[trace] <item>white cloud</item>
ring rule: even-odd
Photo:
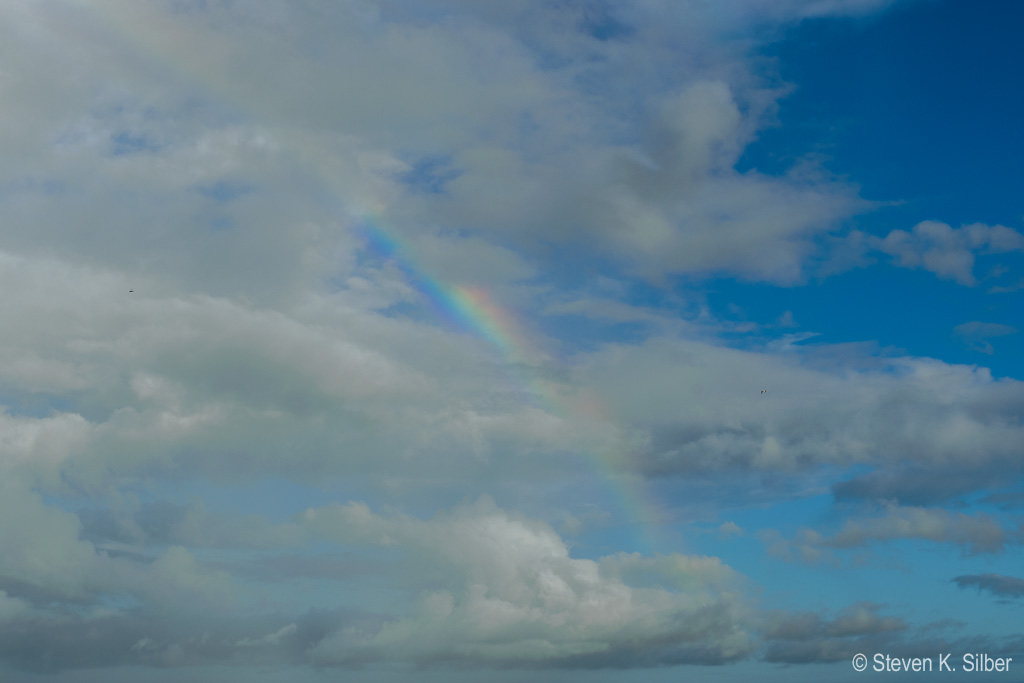
[[[331,209],[316,194],[334,195],[359,212],[384,206],[394,229],[413,237],[425,221],[459,228],[532,249],[538,237],[566,242],[589,234],[594,248],[650,275],[678,271],[732,270],[754,279],[789,282],[799,277],[809,238],[860,207],[853,189],[824,176],[739,174],[731,168],[782,90],[760,82],[743,66],[742,41],[724,50],[698,38],[693,56],[644,37],[661,35],[666,19],[648,11],[629,15],[636,34],[622,44],[604,44],[581,32],[578,11],[542,10],[556,22],[530,21],[509,33],[475,8],[461,8],[442,22],[402,22],[402,16],[337,7],[312,17],[299,6],[279,7],[280,26],[228,5],[162,16],[156,7],[113,4],[75,10],[82,26],[71,49],[84,66],[79,78],[103,94],[90,101],[87,86],[66,106],[80,110],[51,134],[61,145],[40,163],[68,190],[24,205],[53,227],[39,238],[100,260],[128,256],[137,263],[149,245],[160,244],[164,256],[146,264],[179,286],[202,281],[208,291],[276,298],[331,273],[323,254],[350,249],[338,228],[327,224]],[[403,189],[400,177],[418,157],[445,156],[456,174],[443,195],[423,197]],[[253,188],[250,193],[220,207],[195,191],[226,179]],[[698,37],[697,24],[715,24],[714,14],[690,9],[668,19]],[[110,156],[107,147],[118,135],[146,141],[147,153]],[[584,52],[564,57],[559,68],[541,67],[546,51],[567,40]],[[681,78],[670,84],[649,64],[651,49],[677,66]],[[209,99],[215,95],[246,112],[257,125],[238,125]],[[507,253],[489,277],[518,277],[527,272]],[[100,90],[93,74],[114,69],[115,58],[122,86]],[[62,22],[39,18],[46,46],[61,39]],[[245,226],[245,245],[213,230],[209,224]],[[88,215],[90,242],[63,226]],[[165,213],[140,220],[132,205],[164,205]],[[290,47],[296,41],[317,47],[317,61]],[[700,67],[704,49],[729,68]],[[647,71],[648,93],[637,92],[636,69]],[[118,55],[145,45],[144,59],[122,59]],[[596,79],[612,90],[599,96],[585,85]],[[807,9],[794,4],[777,14],[797,18]],[[734,19],[758,3],[740,3],[727,15]],[[137,238],[117,240],[131,224]],[[187,96],[202,92],[199,111]],[[321,28],[334,20],[342,35]],[[87,211],[82,196],[98,200]],[[337,69],[334,64],[358,64],[361,68]]]
[[[320,664],[342,664],[387,658],[420,662],[471,661],[520,665],[591,657],[620,659],[625,666],[641,650],[651,650],[650,656],[668,661],[726,661],[750,654],[754,637],[746,628],[744,611],[734,599],[741,578],[717,558],[676,555],[649,557],[622,554],[594,560],[572,558],[563,540],[547,525],[498,509],[492,502],[485,499],[426,521],[409,518],[379,516],[360,504],[311,510],[304,519],[317,534],[337,541],[391,545],[403,551],[411,571],[405,581],[442,587],[422,590],[417,613],[388,622],[376,632],[342,630],[318,644],[310,654]],[[661,644],[669,640],[678,644],[661,653]]]
[[[78,532],[74,514],[19,507],[32,516],[21,525],[38,528],[35,518],[55,515],[67,524],[63,537],[46,528],[46,543],[66,554],[77,549],[75,562],[49,562],[53,576],[76,577],[80,589],[60,597],[130,596],[139,601],[149,621],[132,627],[132,640],[123,647],[144,657],[163,657],[172,646],[178,654],[164,665],[186,664],[197,656],[231,658],[238,649],[272,646],[317,666],[356,666],[373,661],[514,666],[573,664],[628,667],[683,663],[722,663],[750,656],[757,644],[756,614],[743,604],[748,581],[716,557],[675,554],[659,555],[615,554],[595,559],[574,558],[564,540],[546,523],[498,507],[491,499],[483,498],[425,519],[394,513],[378,513],[361,501],[311,508],[286,525],[288,539],[277,533],[278,542],[293,543],[297,538],[304,549],[329,543],[358,552],[387,551],[395,560],[376,566],[372,583],[384,587],[410,608],[367,620],[347,619],[311,638],[303,616],[288,621],[257,619],[244,637],[226,638],[218,631],[251,613],[252,587],[219,569],[213,569],[183,547],[172,545],[146,563],[133,556],[98,553],[86,540],[69,543],[67,537]],[[181,631],[197,617],[216,615],[200,644]],[[231,521],[209,516],[202,522],[212,536],[240,528]],[[323,609],[345,609],[344,591],[329,590],[317,605]],[[125,617],[102,613],[80,625],[96,632],[110,629],[99,621]],[[52,591],[61,584],[42,575],[35,584]],[[38,537],[22,556],[37,555],[44,540]],[[274,525],[265,522],[264,542],[275,538]],[[277,655],[261,649],[260,658],[273,660]],[[234,546],[234,539],[222,538],[222,548]],[[37,608],[33,618],[50,618]],[[261,624],[277,624],[260,633]],[[6,565],[4,576],[14,576]]]
[[[210,452],[240,452],[248,442],[249,468],[255,475],[266,467],[291,467],[278,450],[287,432],[293,445],[287,456],[332,469],[367,462],[349,457],[324,461],[324,451],[364,443],[356,451],[376,453],[377,461],[446,451],[453,457],[485,458],[512,444],[571,446],[595,441],[604,430],[533,407],[527,386],[537,367],[514,368],[494,359],[478,340],[424,323],[386,317],[357,306],[364,294],[308,297],[299,310],[288,313],[207,296],[182,298],[149,293],[140,284],[132,295],[126,276],[54,261],[5,258],[0,266],[0,276],[23,283],[4,299],[2,311],[10,326],[4,341],[9,354],[32,365],[8,364],[0,372],[8,385],[46,406],[54,395],[68,395],[74,407],[43,418],[3,414],[0,436],[8,445],[6,459],[40,471],[73,456],[74,477],[101,475],[111,467],[123,472],[176,458],[186,444]],[[207,472],[230,468],[237,455],[193,463]],[[370,291],[389,286],[365,279]]]
[[[8,472],[19,464],[28,465],[55,472],[60,463],[78,448],[85,444],[93,434],[92,426],[80,415],[72,413],[64,413],[42,418],[10,415],[0,409],[0,471]]]
[[[362,291],[307,297],[300,308],[285,312],[218,298],[128,294],[123,275],[51,261],[7,259],[0,270],[10,279],[30,283],[4,299],[4,313],[13,331],[5,341],[13,354],[65,369],[64,390],[74,389],[72,406],[43,418],[6,414],[2,437],[10,443],[9,459],[47,479],[65,462],[65,476],[96,491],[115,478],[182,466],[200,475],[222,477],[239,470],[252,477],[285,472],[294,477],[398,469],[410,482],[418,477],[517,481],[569,466],[549,453],[633,453],[629,466],[649,474],[746,469],[796,472],[824,464],[920,462],[988,466],[1011,461],[1022,435],[1008,416],[1019,399],[1019,382],[993,379],[986,370],[914,358],[875,359],[873,368],[841,374],[814,348],[756,352],[722,348],[712,341],[656,339],[634,346],[610,346],[575,358],[558,374],[549,373],[540,356],[518,366],[498,362],[473,338],[407,319],[383,316],[366,308],[366,292],[391,291],[382,273],[366,267]],[[644,309],[582,302],[549,305],[553,311],[646,321],[661,333],[701,333],[701,325],[680,325]],[[17,373],[10,367],[0,372],[11,387],[47,398],[55,388],[49,375]],[[530,394],[541,383],[546,397]]]
[[[874,238],[870,240],[873,247],[896,258],[899,266],[907,268],[920,268],[934,273],[941,278],[953,280],[962,285],[974,286],[978,283],[973,272],[976,253],[991,254],[1024,250],[1024,235],[1016,231],[1001,225],[990,226],[979,223],[965,225],[957,229],[939,221],[924,221],[914,226],[913,231],[893,230],[883,239]]]
[[[802,281],[816,242],[866,205],[855,187],[808,160],[781,174],[735,170],[736,162],[789,90],[756,55],[758,41],[806,17],[877,12],[885,0],[736,0],[726,3],[639,2],[598,9],[585,3],[477,2],[214,3],[60,2],[43,5],[7,1],[1,33],[0,286],[0,376],[6,404],[0,412],[0,578],[16,587],[0,594],[0,619],[35,626],[0,655],[24,664],[41,643],[72,641],[57,666],[94,666],[79,632],[98,633],[108,662],[172,665],[258,657],[332,665],[380,662],[641,666],[732,661],[750,656],[758,642],[744,579],[718,558],[694,554],[578,556],[537,510],[572,535],[618,521],[618,512],[588,501],[589,489],[639,475],[807,472],[823,465],[918,463],[960,471],[1015,462],[1021,441],[1021,383],[995,380],[984,370],[912,358],[884,359],[865,371],[840,371],[794,344],[812,331],[760,352],[724,348],[711,338],[727,324],[630,303],[623,273],[663,283],[672,275],[717,273],[786,285]],[[498,304],[547,313],[528,342],[499,349],[436,319],[430,292],[359,236],[366,221],[403,246],[424,278],[488,289]],[[970,285],[975,255],[1022,249],[1021,235],[1007,227],[926,223],[859,246]],[[357,503],[322,505],[288,521],[234,509],[231,494],[209,508],[140,498],[277,479],[400,499],[408,514]],[[805,538],[808,552],[917,536],[987,550],[1001,542],[989,523],[902,507],[885,518],[854,521],[835,536]],[[303,570],[271,576],[331,582],[331,617],[300,615],[297,581],[281,580],[269,599],[256,579],[227,573],[286,547]],[[582,355],[539,332],[565,315],[643,326],[658,338],[633,346],[592,342]],[[282,614],[207,638],[195,624],[246,619],[269,603]],[[321,547],[403,559],[343,571],[348,557],[312,558]],[[368,574],[409,610],[387,611],[360,577]],[[957,327],[957,335],[983,342],[1001,330],[979,322]],[[505,498],[420,516],[483,490]],[[556,292],[565,279],[584,283],[571,296]],[[720,534],[742,533],[729,521]]]
[[[1014,380],[995,380],[985,368],[951,365],[936,360],[907,358],[876,359],[879,365],[854,372],[849,361],[833,367],[811,347],[777,354],[723,348],[696,341],[660,339],[633,346],[610,346],[588,355],[578,363],[575,381],[601,396],[612,419],[633,440],[623,442],[633,465],[653,476],[692,472],[807,471],[823,464],[875,463],[881,465],[909,462],[975,467],[1004,465],[1014,460],[1023,436],[1011,418],[1024,396],[1024,385]]]

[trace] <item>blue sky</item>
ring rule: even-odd
[[[0,28],[3,158],[0,162],[0,307],[0,677],[4,680],[503,681],[858,680],[852,656],[935,657],[974,651],[1023,661],[1021,543],[1024,538],[1024,367],[1019,353],[1024,291],[1024,209],[1020,194],[1020,3],[901,0],[724,0],[718,3],[401,0],[209,2],[7,2]]]

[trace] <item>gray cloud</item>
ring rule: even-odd
[[[607,402],[610,413],[629,426],[634,439],[630,461],[649,476],[753,470],[794,472],[825,464],[875,463],[887,471],[935,469],[955,475],[962,470],[992,472],[1016,460],[1022,440],[1015,417],[1024,407],[1024,385],[1014,380],[994,380],[987,370],[910,358],[874,358],[875,367],[840,375],[827,365],[821,367],[815,354],[796,349],[774,354],[719,348],[693,341],[663,339],[632,347],[610,347],[589,355],[578,371],[579,382],[595,387]],[[947,481],[934,481],[934,486],[953,486]]]
[[[80,25],[71,37],[63,20],[22,8],[24,22],[41,28],[33,42],[13,35],[7,51],[25,54],[53,79],[18,74],[25,106],[47,111],[35,120],[33,171],[61,190],[43,195],[27,186],[18,194],[21,205],[1,246],[17,253],[48,253],[131,270],[156,286],[251,298],[281,306],[351,263],[352,244],[337,204],[358,215],[378,211],[391,230],[411,239],[427,224],[444,224],[532,251],[538,237],[563,243],[584,236],[598,252],[647,273],[732,270],[750,278],[789,282],[800,277],[802,258],[811,250],[810,237],[863,207],[853,188],[806,168],[778,177],[731,169],[785,90],[747,66],[747,42],[714,40],[753,23],[864,9],[857,3],[838,3],[812,11],[799,2],[776,8],[755,2],[737,4],[725,27],[715,25],[725,16],[693,6],[662,13],[640,8],[613,13],[628,30],[619,41],[601,41],[587,31],[586,4],[551,7],[526,4],[497,16],[473,6],[438,3],[428,14],[435,22],[389,5],[319,9],[265,2],[266,15],[225,4],[163,15],[157,7],[65,9]],[[409,172],[438,157],[450,166],[441,192],[419,193],[409,188]],[[100,75],[114,70],[123,85],[112,89]],[[671,64],[679,79],[667,80],[659,61]],[[679,30],[692,38],[687,51],[678,50]],[[316,61],[291,45],[316,46]],[[161,211],[139,215],[139,206],[161,206]],[[228,109],[246,112],[244,125]],[[529,272],[511,267],[506,278]],[[11,175],[24,173],[12,158]],[[129,58],[144,45],[143,58]]]
[[[1007,637],[989,636],[959,636],[963,623],[942,620],[916,626],[899,617],[885,616],[880,612],[886,606],[862,601],[848,607],[837,615],[806,613],[776,615],[768,618],[765,636],[764,661],[788,665],[839,662],[849,662],[855,653],[867,654],[872,665],[872,653],[899,653],[899,657],[930,657],[934,659],[937,653],[998,652],[1003,656],[1016,656],[1024,642],[1019,635]]]
[[[1001,463],[989,468],[970,468],[966,466],[954,468],[942,468],[914,465],[878,470],[832,485],[832,491],[837,501],[866,500],[891,500],[905,505],[922,506],[944,503],[974,491],[1002,486],[1019,471],[1010,465]]]
[[[903,507],[886,509],[884,516],[872,519],[848,522],[841,531],[824,542],[829,546],[841,548],[861,546],[872,540],[884,540],[904,538],[921,538],[938,542],[947,542],[959,545],[971,553],[992,552],[1001,551],[1008,540],[1008,535],[997,519],[982,513],[975,514],[957,513],[924,508]]]
[[[427,521],[375,515],[363,506],[332,506],[307,512],[304,519],[314,533],[326,538],[405,548],[409,565],[417,567],[414,579],[426,589],[414,614],[390,622],[387,629],[374,633],[339,633],[319,644],[309,655],[320,664],[344,665],[387,658],[425,663],[482,661],[504,666],[606,666],[613,659],[625,667],[684,661],[727,661],[748,656],[754,642],[743,606],[734,600],[732,587],[741,577],[717,559],[675,555],[651,558],[616,555],[596,561],[571,558],[565,545],[549,526],[502,511],[483,500]]]
[[[959,587],[965,589],[973,587],[981,591],[987,591],[998,597],[1012,599],[1024,597],[1024,579],[1010,576],[989,573],[977,575],[963,575],[955,577],[952,581]]]
[[[807,562],[836,561],[835,551],[863,548],[877,542],[920,539],[959,546],[965,555],[1002,552],[1008,544],[1020,543],[1020,529],[1007,526],[1006,521],[988,514],[955,512],[937,508],[913,507],[884,503],[877,515],[851,515],[837,532],[828,535],[807,527],[799,530],[793,539],[784,539],[778,532],[770,530],[760,533],[769,553],[787,560]]]
[[[139,532],[127,535],[139,552],[109,552],[78,535],[122,537],[125,526],[111,514],[88,512],[84,528],[76,515],[44,503],[39,496],[7,483],[2,505],[18,507],[20,515],[0,514],[0,544],[11,550],[0,564],[0,632],[12,634],[0,655],[12,666],[33,670],[58,670],[121,664],[167,666],[260,661],[297,661],[324,666],[353,666],[382,661],[422,664],[460,663],[511,666],[629,667],[682,662],[718,663],[748,657],[756,641],[747,609],[738,598],[744,579],[717,558],[671,554],[666,556],[614,555],[595,560],[572,558],[567,545],[548,524],[502,509],[486,499],[425,519],[375,512],[363,503],[333,504],[307,510],[285,525],[257,518],[215,517],[196,506],[149,505],[128,516]],[[409,606],[392,615],[368,615],[340,606],[342,620],[318,612],[307,617],[266,614],[255,619],[243,604],[275,604],[274,590],[290,590],[286,582],[304,578],[354,586],[384,583]],[[189,541],[195,546],[216,545],[221,551],[246,545],[271,549],[263,558],[235,554],[235,560],[203,561],[201,551],[163,543]],[[103,606],[113,599],[139,606],[112,610]],[[380,553],[399,553],[402,561],[375,562]],[[287,554],[272,550],[298,544],[299,550]],[[319,551],[325,542],[337,549],[333,555]]]
[[[17,587],[0,597],[0,632],[11,634],[0,654],[10,666],[37,672],[120,665],[172,667],[231,663],[238,665],[285,663],[353,668],[376,662],[401,662],[422,667],[468,666],[546,668],[626,668],[689,664],[719,664],[751,658],[764,643],[766,661],[793,663],[837,660],[854,648],[884,644],[908,629],[903,618],[882,615],[877,604],[855,604],[835,616],[778,612],[760,615],[744,598],[746,579],[715,557],[675,554],[666,555],[614,554],[594,560],[574,558],[553,527],[483,500],[424,519],[373,510],[363,503],[331,504],[310,509],[281,526],[288,534],[274,533],[275,523],[266,520],[213,517],[200,506],[148,505],[133,513],[146,544],[184,538],[187,518],[197,515],[203,534],[193,541],[237,548],[246,535],[280,546],[322,547],[325,542],[346,550],[331,554],[303,551],[201,565],[182,547],[150,557],[97,553],[87,540],[79,541],[80,551],[109,581],[81,566],[80,588],[43,601],[33,600],[33,588],[17,598]],[[329,581],[381,580],[407,598],[408,609],[395,614],[373,614],[341,607],[293,615],[267,613],[257,617],[237,609],[238,601],[211,600],[212,591],[225,591],[219,571],[230,570],[235,589],[258,595],[242,578],[275,585],[301,578]],[[98,609],[104,595],[132,594],[142,605],[126,611]],[[111,515],[91,511],[83,528],[95,535],[123,528],[110,522]],[[34,537],[21,556],[38,556],[52,540],[66,547],[68,539]],[[58,521],[74,533],[74,515],[40,508],[33,515]],[[402,553],[402,562],[367,563],[376,551]],[[849,525],[830,545],[851,544]],[[56,590],[63,585],[33,577],[34,586]],[[18,526],[38,526],[39,521],[22,517]]]
[[[51,674],[70,670],[117,666],[168,668],[232,663],[238,666],[302,663],[305,652],[333,631],[349,627],[369,628],[380,619],[350,610],[311,610],[290,621],[279,615],[247,615],[243,617],[224,617],[208,616],[201,619],[168,619],[165,614],[139,609],[109,613],[41,612],[3,621],[0,626],[0,656],[6,665],[18,670]]]
[[[764,657],[767,662],[801,664],[847,660],[856,653],[877,650],[877,645],[884,642],[891,643],[900,638],[909,630],[909,625],[901,618],[883,616],[879,613],[883,606],[868,602],[862,602],[850,606],[832,618],[814,613],[780,614],[768,618],[764,633],[767,646]]]

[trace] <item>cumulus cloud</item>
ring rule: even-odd
[[[876,471],[836,489],[837,497],[935,500],[987,484],[996,470],[1019,472],[1021,384],[975,368],[913,358],[885,358],[853,372],[798,347],[799,336],[757,351],[723,347],[706,309],[685,322],[671,309],[627,303],[631,281],[714,274],[779,284],[800,283],[814,250],[843,220],[870,206],[851,184],[809,159],[775,174],[736,166],[790,89],[756,48],[803,18],[879,12],[888,0],[737,0],[725,3],[368,2],[140,3],[117,0],[40,5],[16,0],[4,4],[0,182],[0,318],[0,659],[20,669],[254,663],[621,667],[724,663],[752,657],[762,640],[747,580],[718,557],[697,553],[618,553],[562,538],[620,522],[610,505],[591,503],[592,491],[636,480],[690,482],[718,512],[721,501],[828,490],[812,476],[823,467],[872,466]],[[810,554],[898,538],[925,538],[987,553],[1010,543],[1002,525],[988,517],[896,506],[877,517],[853,520],[833,536],[801,537],[798,551]],[[899,263],[973,285],[975,255],[1020,250],[1021,234],[1003,226],[926,224],[862,243]],[[861,605],[838,617],[782,615],[772,642],[805,642],[793,618],[846,644],[903,622]],[[486,287],[500,310],[540,312],[529,343],[450,312],[454,292]],[[652,338],[633,345],[586,338],[585,350],[542,331],[571,318],[639,326]],[[239,502],[238,488],[275,480],[316,490],[309,504]],[[891,471],[942,467],[959,486],[924,481],[910,494],[891,481]],[[1002,330],[976,321],[955,334],[982,345]],[[408,262],[375,249],[370,230],[380,232]],[[329,585],[310,610],[303,584]],[[322,504],[332,486],[363,493]],[[717,528],[722,537],[753,534],[729,521]],[[584,282],[566,296],[565,280]]]
[[[0,559],[0,573],[5,579],[29,586],[43,595],[49,594],[69,598],[84,596],[97,589],[103,559],[99,557],[92,545],[78,539],[79,519],[73,514],[45,504],[41,498],[16,481],[5,479],[0,504],[0,544],[5,550]]]
[[[583,450],[615,431],[511,406],[514,390],[478,390],[509,385],[507,371],[467,348],[466,340],[392,313],[429,305],[392,265],[371,262],[357,229],[360,216],[371,215],[415,252],[425,270],[510,288],[551,263],[535,247],[539,231],[562,245],[586,235],[586,244],[652,276],[664,271],[735,270],[752,279],[793,280],[812,235],[855,208],[856,192],[806,168],[781,177],[734,171],[735,161],[784,90],[755,76],[745,65],[744,44],[717,46],[695,24],[731,34],[742,23],[792,20],[808,13],[860,11],[857,2],[816,9],[796,3],[779,10],[744,3],[722,17],[694,5],[659,19],[652,7],[611,13],[629,31],[612,43],[594,38],[577,9],[518,6],[499,12],[441,2],[431,22],[393,5],[355,4],[311,14],[308,7],[266,2],[258,12],[220,4],[164,14],[161,7],[113,3],[42,13],[17,4],[27,32],[12,35],[4,50],[38,64],[38,74],[16,72],[10,84],[33,119],[25,159],[6,165],[12,221],[3,236],[3,276],[18,293],[3,304],[13,331],[2,348],[5,378],[22,391],[48,398],[70,392],[74,400],[50,419],[51,462],[76,454],[69,468],[80,481],[114,468],[179,467],[214,474],[238,469],[310,471],[378,462],[359,453],[410,458],[427,451],[481,461],[522,440]],[[724,67],[709,70],[666,40],[665,21],[685,30]],[[428,159],[442,159],[450,173],[427,193],[410,178]],[[682,78],[670,84],[649,64],[648,48],[678,67]],[[581,52],[547,61],[567,39]],[[613,87],[601,96],[587,86],[596,78]],[[301,466],[277,456],[289,444],[290,457],[312,458]],[[316,62],[292,44],[318,45]],[[508,292],[526,300],[536,290]],[[331,414],[327,435],[317,426]],[[206,447],[218,457],[194,457]],[[343,36],[322,29],[335,23]]]
[[[148,59],[120,69],[133,86],[166,61],[178,66],[178,89],[216,92],[262,123],[241,127],[210,106],[201,122],[183,113],[172,89],[150,86],[141,98],[108,92],[101,107],[86,100],[78,104],[89,112],[60,134],[63,176],[74,183],[72,172],[99,154],[105,171],[92,178],[96,197],[124,191],[129,177],[136,202],[175,191],[180,198],[148,228],[165,251],[160,268],[168,278],[186,268],[212,291],[282,297],[251,277],[251,264],[274,265],[279,285],[306,285],[329,265],[316,255],[344,249],[344,238],[306,184],[366,210],[383,205],[394,230],[410,236],[427,220],[500,238],[527,249],[539,236],[564,242],[589,234],[598,249],[652,275],[660,271],[733,270],[751,278],[790,282],[799,275],[810,237],[861,207],[853,187],[805,172],[777,177],[731,170],[743,148],[784,89],[760,82],[743,64],[744,42],[724,43],[726,69],[702,70],[700,53],[724,50],[699,37],[701,24],[723,34],[735,31],[752,4],[741,3],[723,16],[694,6],[663,16],[649,10],[622,13],[618,20],[631,28],[628,41],[597,41],[577,21],[582,8],[519,8],[512,33],[479,7],[451,7],[442,22],[411,21],[400,8],[359,12],[352,6],[333,8],[314,20],[299,7],[277,7],[274,31],[259,15],[224,6],[163,16],[155,8],[111,7],[84,18],[80,41],[92,46],[109,38],[111,13],[149,49]],[[113,232],[129,217],[108,212],[93,217],[92,245],[60,232],[65,245],[103,260],[98,244],[137,256],[142,242],[113,243]],[[434,157],[446,159],[450,171],[431,193],[409,192],[402,179]],[[769,14],[752,8],[747,22],[847,11],[853,4],[814,10],[796,3]],[[55,230],[76,206],[61,193],[33,206],[34,215],[53,214]],[[666,22],[695,37],[696,58],[669,47]],[[684,75],[682,84],[670,84],[650,63],[651,48]],[[110,67],[99,50],[79,49],[78,57],[99,72]],[[294,41],[320,46],[317,62],[290,48]],[[249,234],[245,253],[230,252],[239,225]],[[169,235],[173,224],[218,228]],[[549,51],[559,51],[558,68],[539,68]],[[320,29],[326,21],[345,33],[329,41]],[[599,97],[585,85],[598,80],[609,90]],[[328,69],[325,64],[362,64],[361,69]],[[252,188],[245,192],[210,192],[210,188]],[[185,255],[199,251],[209,256],[189,263]],[[622,112],[616,102],[640,100]],[[636,91],[639,82],[656,95]],[[636,127],[636,106],[645,112]]]
[[[588,661],[631,666],[664,658],[664,662],[724,662],[748,655],[754,639],[744,626],[744,610],[734,597],[741,577],[716,558],[675,555],[650,557],[623,555],[608,556],[598,561],[572,558],[566,545],[549,526],[500,510],[491,501],[482,500],[431,520],[378,516],[360,504],[308,510],[303,520],[315,533],[336,541],[368,543],[402,548],[423,589],[417,613],[387,623],[377,632],[363,633],[344,631],[327,638],[310,653],[314,660],[326,664],[342,664],[388,657],[424,663],[443,661],[485,661],[507,665],[567,662],[586,667]]]
[[[45,417],[7,414],[5,465],[57,491],[63,480],[109,492],[109,477],[183,466],[195,475],[223,477],[244,462],[247,474],[364,471],[375,464],[348,457],[327,460],[323,453],[358,451],[361,442],[382,470],[402,461],[412,477],[421,453],[424,472],[472,476],[463,463],[482,462],[481,471],[514,472],[515,462],[489,455],[555,447],[593,449],[598,442],[638,456],[631,464],[650,476],[754,470],[791,472],[831,463],[871,462],[882,468],[907,460],[962,469],[1008,462],[1022,442],[1011,419],[1023,400],[1018,381],[993,379],[986,370],[900,357],[861,372],[843,373],[798,352],[739,351],[696,340],[666,340],[604,348],[584,356],[552,386],[569,398],[599,407],[593,414],[559,416],[522,404],[499,365],[473,350],[471,340],[422,323],[373,316],[344,297],[312,299],[294,316],[216,297],[128,297],[123,277],[11,259],[4,267],[36,286],[4,301],[11,319],[45,329],[68,329],[60,343],[39,344],[33,353],[66,369],[74,408]],[[4,498],[45,527],[45,533],[5,563],[4,576],[29,587],[14,597],[55,595],[77,601],[112,591],[169,612],[177,604],[231,604],[239,577],[325,577],[338,566],[299,555],[261,574],[241,562],[206,565],[197,548],[299,548],[314,538],[408,554],[421,578],[396,577],[422,608],[408,615],[384,615],[323,635],[315,644],[317,662],[344,665],[395,658],[410,662],[475,661],[506,665],[516,659],[572,666],[631,666],[675,662],[724,662],[747,657],[756,644],[743,599],[729,587],[736,577],[714,557],[575,559],[548,525],[485,505],[429,521],[381,514],[356,504],[315,509],[312,518],[278,522],[253,515],[212,515],[200,505],[141,506],[95,516],[64,512],[23,491]],[[862,520],[832,537],[804,539],[793,552],[819,553],[895,538],[927,538],[986,553],[1007,542],[985,519],[903,512],[879,521]],[[187,639],[156,638],[136,651],[148,661],[192,662]],[[26,394],[53,392],[50,375],[10,374]],[[293,620],[232,639],[259,641]],[[603,622],[583,605],[623,616],[615,625]],[[11,345],[29,345],[31,327],[17,327]],[[29,525],[5,528],[11,548]],[[143,557],[115,556],[120,543]],[[54,293],[64,287],[80,298],[67,300]],[[495,379],[490,388],[479,387],[481,376]],[[578,632],[564,631],[569,622],[582,624]],[[35,557],[45,572],[24,564]],[[402,433],[379,426],[401,423]],[[89,393],[72,393],[92,381]],[[331,414],[335,433],[322,421]]]
[[[969,224],[956,228],[938,221],[921,221],[909,232],[902,230],[893,230],[883,238],[871,238],[869,242],[873,248],[892,256],[899,267],[924,269],[944,279],[949,279],[967,287],[979,284],[973,272],[976,254],[995,254],[1016,251],[1024,251],[1024,234],[1001,225],[990,226],[982,223]]]
[[[82,485],[95,486],[107,467],[139,472],[183,462],[208,474],[227,473],[240,458],[250,461],[243,471],[342,469],[379,463],[429,452],[481,463],[517,443],[530,447],[561,442],[567,448],[595,442],[609,430],[581,417],[562,418],[531,405],[530,376],[542,372],[540,366],[511,367],[471,337],[424,322],[392,319],[360,306],[362,293],[311,297],[301,310],[289,314],[239,301],[206,296],[180,298],[139,291],[129,295],[130,283],[124,274],[101,273],[62,262],[9,258],[0,263],[0,274],[24,284],[3,302],[3,313],[12,326],[4,339],[9,353],[22,361],[5,365],[0,374],[12,390],[43,405],[43,415],[2,413],[4,450],[0,464],[29,470],[52,482],[59,468]],[[44,415],[55,396],[65,397],[55,413]],[[342,455],[328,460],[329,450]]]
[[[213,612],[232,606],[235,590],[227,574],[207,567],[182,546],[171,546],[142,563],[129,556],[112,555],[80,537],[82,527],[78,515],[44,502],[40,496],[15,479],[7,479],[4,484],[0,520],[0,544],[7,550],[0,561],[0,578],[9,590],[16,590],[20,598],[31,601],[37,608],[52,603],[78,603],[98,607],[98,601],[107,596],[129,598],[165,611],[198,614]]]
[[[324,624],[313,637],[308,629],[311,616],[251,618],[241,612],[235,598],[241,587],[225,571],[202,564],[184,547],[172,546],[143,562],[136,556],[101,553],[89,541],[77,540],[77,516],[42,504],[38,498],[23,492],[3,499],[23,511],[17,526],[8,521],[1,530],[4,547],[17,548],[0,567],[5,579],[33,585],[39,605],[33,610],[22,599],[3,596],[4,627],[21,629],[16,640],[32,650],[32,636],[51,631],[59,658],[46,665],[56,667],[141,662],[169,665],[221,661],[258,647],[261,660],[275,657],[268,648],[281,648],[281,657],[299,657],[317,665],[348,666],[373,661],[403,661],[421,664],[453,662],[509,666],[557,665],[630,667],[672,663],[721,663],[749,656],[757,642],[749,611],[740,600],[746,580],[717,558],[704,556],[616,554],[593,560],[572,557],[565,543],[549,525],[502,509],[486,498],[427,519],[375,512],[360,502],[307,509],[290,523],[306,544],[327,541],[349,548],[382,548],[401,555],[401,561],[376,566],[387,575],[392,589],[407,594],[415,609],[394,616],[358,617],[357,613]],[[85,612],[76,616],[61,616],[46,609],[53,600],[78,600],[91,608],[108,595],[129,595],[143,606],[133,613]],[[86,630],[96,633],[94,655],[74,651],[72,634]],[[186,635],[199,615],[215,614],[201,642]],[[306,569],[272,577],[319,576],[330,581],[354,576],[351,572],[317,574]],[[32,669],[40,665],[20,656],[8,660]],[[307,566],[311,556],[296,556],[289,566]],[[25,530],[23,542],[12,537],[16,528]]]

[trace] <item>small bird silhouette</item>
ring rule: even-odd
[[[762,389],[761,391],[761,395],[762,394],[766,393],[767,390],[766,389]]]
[[[131,289],[130,288],[129,293],[134,293],[134,291],[135,290]]]

